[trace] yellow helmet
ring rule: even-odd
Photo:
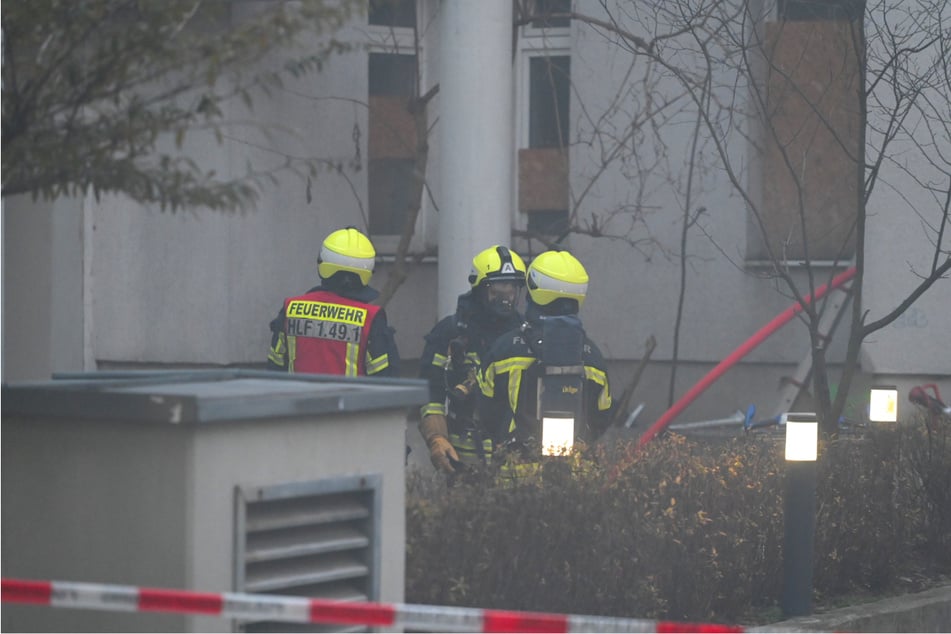
[[[577,299],[579,310],[585,299],[589,277],[583,265],[572,255],[566,251],[547,251],[537,256],[528,268],[527,279],[528,294],[535,303],[544,306],[560,298]]]
[[[473,289],[485,283],[490,283],[496,281],[508,281],[524,283],[526,274],[526,268],[523,260],[518,254],[504,246],[495,245],[478,253],[473,259],[468,280]]]
[[[318,260],[318,274],[324,280],[341,271],[355,273],[365,287],[369,283],[374,269],[376,252],[370,240],[353,226],[335,231],[326,237],[323,243]]]

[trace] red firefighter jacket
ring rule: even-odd
[[[315,290],[302,295],[286,299],[284,306],[284,329],[287,345],[287,368],[288,372],[332,374],[351,376],[367,375],[368,342],[371,326],[381,307],[349,298],[324,290]]]

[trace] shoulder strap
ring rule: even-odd
[[[555,317],[545,317],[531,324],[526,334],[526,339],[537,359],[545,366],[560,366],[564,367],[583,366],[585,333],[580,321],[576,316],[557,316]]]

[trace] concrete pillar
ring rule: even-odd
[[[495,243],[509,244],[511,232],[511,197],[514,175],[513,129],[512,0],[442,0],[440,12],[440,38],[441,42],[439,112],[442,198],[439,217],[438,307],[440,317],[454,312],[458,294],[468,289],[467,277],[472,257],[479,251]]]

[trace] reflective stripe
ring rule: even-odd
[[[447,412],[446,404],[431,402],[424,405],[420,410],[421,416],[425,416],[434,414],[446,416]]]
[[[432,365],[442,368],[446,367],[448,360],[446,356],[438,353],[436,353],[433,358]]]
[[[484,373],[484,377],[480,377],[480,387],[487,397],[494,397],[494,392],[495,376],[498,374],[518,372],[520,374],[521,371],[531,366],[536,360],[532,357],[513,357],[491,363]],[[511,392],[511,378],[510,380],[510,394]]]
[[[463,463],[464,462],[472,464],[474,463],[481,464],[483,455],[487,464],[491,464],[491,458],[493,450],[493,444],[491,439],[487,438],[483,439],[482,444],[482,452],[480,453],[478,444],[475,438],[469,433],[464,434],[450,433],[449,439]]]
[[[510,434],[515,432],[516,426],[516,419],[514,415],[517,411],[519,394],[522,378],[522,368],[509,371],[508,393],[510,410],[512,411],[513,416],[510,422],[508,431]]]
[[[598,409],[602,411],[609,409],[612,403],[612,399],[607,381],[607,376],[604,371],[590,366],[585,366],[585,377],[603,386],[598,398]]]
[[[516,369],[524,370],[531,366],[536,360],[534,357],[511,357],[494,363],[490,365],[495,368],[497,373],[501,374]]]
[[[288,372],[293,373],[295,370],[295,365],[297,354],[296,337],[286,337],[288,349]]]
[[[367,308],[331,302],[296,299],[288,303],[285,313],[288,319],[301,318],[309,320],[338,322],[358,326],[362,326],[366,324],[368,313]]]
[[[346,347],[345,362],[346,367],[345,372],[346,376],[359,376],[359,354],[360,348],[359,344],[347,343]]]
[[[566,296],[571,298],[575,298],[579,296],[583,299],[587,291],[588,286],[587,281],[580,283],[557,279],[547,274],[536,268],[531,271],[531,283],[535,285],[531,288],[536,288],[540,287],[551,295]]]
[[[277,365],[284,366],[286,362],[286,349],[287,345],[285,333],[281,332],[278,336],[277,340],[273,346],[269,349],[268,359]]]
[[[495,370],[494,366],[490,366],[482,372],[477,373],[477,379],[480,389],[484,396],[490,398],[494,397],[494,386]]]
[[[378,373],[388,367],[388,354],[384,353],[384,354],[374,359],[370,358],[367,354],[367,375]]]
[[[509,460],[500,467],[497,479],[498,484],[503,488],[514,485],[518,480],[527,481],[540,475],[541,465],[537,462],[514,462]]]
[[[495,374],[509,373],[508,387],[508,397],[510,409],[513,413],[517,411],[518,394],[521,383],[523,371],[536,362],[534,357],[511,357],[503,360],[491,363],[480,378],[480,387],[484,395],[489,398],[495,398]],[[515,428],[515,418],[513,417],[510,422],[508,432],[513,432]]]

